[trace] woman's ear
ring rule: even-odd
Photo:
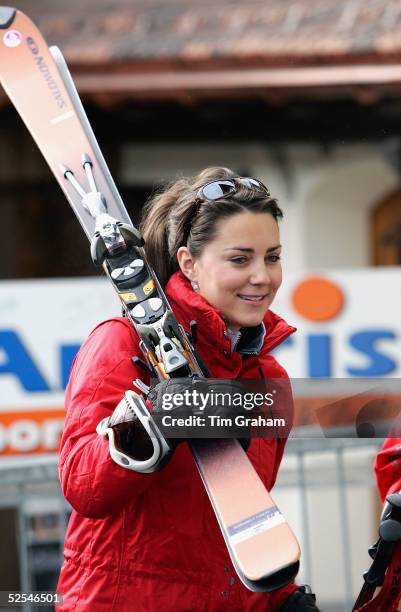
[[[178,249],[177,254],[177,260],[180,268],[182,272],[188,280],[193,281],[197,281],[196,274],[196,269],[195,260],[191,254],[188,248],[183,246]]]

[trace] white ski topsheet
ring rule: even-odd
[[[87,190],[87,180],[81,161],[84,154],[96,161],[93,168],[97,188],[105,197],[109,214],[119,220],[130,223],[130,219],[105,163],[61,54],[56,48],[53,52],[57,58],[56,62],[42,35],[28,17],[17,10],[10,28],[0,29],[0,81],[25,123],[78,217],[84,230],[90,239],[94,236],[95,221],[80,205],[80,197],[64,177],[62,166],[66,166],[71,169],[79,183]],[[6,7],[2,7],[3,15]]]

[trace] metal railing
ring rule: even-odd
[[[363,572],[370,564],[367,550],[376,538],[380,506],[373,473],[373,461],[384,439],[360,439],[353,437],[330,438],[318,437],[289,439],[277,484],[273,494],[276,500],[283,491],[291,490],[293,503],[297,503],[300,515],[298,534],[302,551],[300,579],[312,585],[325,612],[346,612],[352,609],[356,595],[362,586]],[[315,542],[323,530],[324,541]],[[320,524],[316,526],[316,515]],[[327,589],[328,583],[333,588]],[[360,535],[355,536],[356,529]],[[335,565],[336,572],[331,571]]]

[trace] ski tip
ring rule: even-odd
[[[14,20],[16,13],[17,12],[15,8],[4,6],[0,6],[0,28],[2,29],[6,29],[10,27]]]
[[[58,46],[54,45],[53,45],[49,47],[49,50],[59,69],[63,71],[63,69],[68,71],[68,67],[65,59],[62,52]]]

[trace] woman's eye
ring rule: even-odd
[[[278,262],[281,258],[281,256],[276,254],[267,256],[267,261],[269,261],[269,263],[274,263]]]
[[[243,256],[239,256],[231,258],[230,259],[229,261],[235,264],[239,265],[247,263],[249,260],[247,257]],[[270,254],[266,256],[265,261],[269,263],[277,263],[281,258],[281,256],[277,254]]]
[[[230,259],[231,262],[237,264],[242,264],[248,261],[246,257],[239,256],[241,257],[235,257]]]

